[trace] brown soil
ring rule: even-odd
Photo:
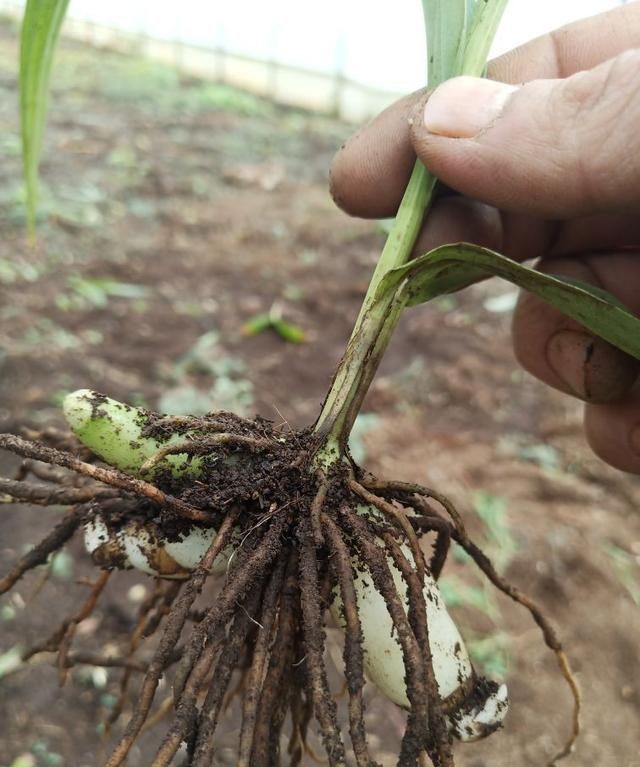
[[[70,389],[89,387],[137,404],[187,410],[204,401],[210,408],[235,406],[298,429],[313,420],[351,327],[383,238],[373,224],[348,219],[333,207],[325,176],[332,153],[350,131],[342,124],[270,107],[177,76],[132,58],[85,52],[67,45],[58,63],[43,165],[47,218],[41,222],[37,247],[26,244],[21,218],[16,95],[16,32],[7,25],[0,29],[0,152],[4,161],[0,205],[0,430],[18,429],[22,423],[61,424],[59,397]],[[486,299],[511,292],[506,285],[490,282],[406,315],[364,408],[378,417],[364,437],[367,466],[380,476],[419,481],[450,493],[464,511],[470,528],[486,544],[512,581],[525,587],[550,612],[576,665],[585,700],[584,735],[567,765],[633,767],[640,765],[640,526],[638,481],[603,466],[583,446],[579,407],[519,372],[508,349],[509,314],[487,311]],[[457,761],[462,767],[541,765],[557,749],[569,725],[569,699],[535,627],[523,612],[504,600],[490,601],[467,561],[452,557],[447,566],[458,619],[473,643],[491,669],[507,654],[511,709],[503,731],[482,743],[457,748]],[[42,663],[0,679],[0,750],[3,765],[30,751],[39,767],[96,765],[107,748],[99,733],[118,686],[119,672],[74,671],[62,690],[46,656]],[[94,572],[79,540],[74,540],[64,561],[44,583],[42,571],[30,575],[0,605],[0,653],[43,636],[87,594],[80,580]],[[78,628],[77,642],[95,649],[103,636],[122,637],[132,628],[139,599],[153,587],[147,577],[130,571],[112,578],[95,614]],[[0,518],[0,559],[3,571],[61,516],[57,510],[3,506]],[[367,719],[381,764],[392,765],[404,716],[370,688]],[[289,345],[270,331],[248,338],[242,325],[279,300],[286,319],[305,330],[306,343]],[[233,764],[234,724],[231,720],[218,755],[221,764]],[[130,758],[130,765],[147,765],[154,735],[148,735]],[[0,474],[8,475],[17,461],[2,453]],[[341,646],[336,636],[328,649],[339,668]]]

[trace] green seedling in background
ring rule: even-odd
[[[242,327],[242,334],[248,337],[258,335],[270,329],[286,342],[297,344],[302,343],[306,340],[305,332],[297,326],[284,320],[282,316],[283,312],[282,306],[280,302],[276,301],[272,305],[269,312],[256,314],[245,323]]]
[[[638,558],[613,543],[609,543],[605,545],[604,550],[611,560],[617,577],[619,581],[625,589],[637,607],[640,607],[640,566]]]

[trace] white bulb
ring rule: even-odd
[[[101,515],[97,514],[84,525],[84,540],[86,549],[96,564],[105,567],[116,567],[120,569],[126,569],[132,566],[127,556],[121,531],[109,530]]]
[[[123,539],[125,550],[132,567],[148,574],[153,575],[159,574],[155,568],[151,563],[152,556],[150,556],[157,545],[155,541],[151,536],[146,528],[134,523],[128,523],[123,532]]]
[[[427,615],[428,633],[434,673],[440,697],[446,699],[455,693],[463,697],[456,709],[447,713],[448,726],[453,735],[463,741],[476,740],[486,736],[499,727],[508,709],[507,686],[477,678],[463,640],[447,609],[434,578],[427,572],[424,579],[424,596]],[[368,571],[356,569],[354,577],[358,608],[363,637],[363,660],[366,674],[385,696],[403,708],[411,707],[406,690],[404,657],[384,598],[375,587]],[[387,559],[399,597],[403,605],[407,605],[407,586],[400,572],[391,559]],[[338,596],[330,608],[334,617],[343,627],[342,601]],[[403,553],[412,562],[412,555],[407,546],[402,546]]]
[[[188,570],[193,570],[197,567],[209,548],[218,532],[212,528],[202,528],[194,526],[190,531],[179,540],[165,542],[164,548],[168,555],[174,558],[178,564]],[[229,548],[217,555],[210,570],[217,575],[225,572],[231,552]]]

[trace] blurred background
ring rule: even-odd
[[[0,3],[0,431],[62,424],[58,406],[67,391],[87,386],[135,404],[171,413],[201,413],[220,407],[300,427],[313,421],[352,326],[384,238],[385,224],[350,219],[333,206],[326,179],[332,155],[358,123],[425,79],[418,0],[377,3],[327,1],[316,6],[284,0],[223,3],[73,0],[53,70],[50,118],[45,132],[37,240],[25,237],[17,94],[20,3]],[[406,313],[356,426],[351,445],[356,459],[381,476],[424,482],[454,497],[473,532],[505,575],[530,592],[552,617],[576,666],[585,697],[585,734],[566,767],[640,767],[640,713],[640,493],[637,480],[600,464],[583,443],[580,405],[542,386],[517,368],[510,351],[509,324],[517,294],[510,286],[493,280]],[[19,661],[21,648],[49,633],[56,621],[75,610],[94,571],[79,539],[0,601],[0,767],[96,766],[122,725],[105,735],[105,724],[116,703],[120,673],[91,667],[74,671],[63,690],[46,653],[25,668]],[[462,556],[454,551],[441,585],[480,669],[509,683],[512,706],[504,731],[485,742],[458,749],[460,767],[540,766],[556,751],[569,728],[569,697],[530,618],[493,593]],[[95,612],[79,626],[76,647],[120,649],[152,584],[138,572],[115,574]],[[612,0],[510,2],[495,48],[496,54],[573,19],[621,4]],[[64,510],[9,506],[0,500],[0,571],[45,535]],[[369,688],[367,721],[380,763],[393,766],[404,715]],[[218,763],[232,765],[238,718],[230,707]],[[130,766],[148,766],[156,741],[151,732],[131,754]],[[0,454],[0,475],[11,476],[18,464],[10,455]],[[330,629],[330,653],[339,669],[340,639]]]
[[[127,40],[137,52],[172,63],[186,72],[246,89],[282,103],[327,112],[355,121],[369,118],[395,96],[422,87],[426,65],[421,5],[417,0],[397,0],[392,4],[362,0],[327,0],[315,7],[292,0],[275,0],[270,3],[245,0],[234,2],[203,3],[196,0],[183,0],[178,4],[161,0],[112,0],[108,4],[97,0],[71,0],[65,31],[69,36],[95,44],[120,46]],[[591,15],[624,4],[625,0],[538,0],[510,0],[492,50],[494,56],[579,17]],[[0,0],[0,9],[19,14],[23,4],[14,0]]]

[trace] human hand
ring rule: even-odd
[[[427,101],[424,90],[398,101],[350,139],[337,154],[331,168],[331,187],[335,202],[352,215],[379,218],[394,216],[417,155],[457,195],[436,199],[416,247],[416,255],[448,242],[467,241],[489,247],[517,260],[538,259],[537,269],[590,282],[617,296],[630,311],[640,315],[640,2],[573,24],[534,40],[489,64],[489,80],[454,78],[436,89]],[[618,469],[640,474],[640,364],[531,295],[523,293],[514,314],[512,335],[516,357],[525,369],[549,385],[585,401],[585,431],[593,452]]]

